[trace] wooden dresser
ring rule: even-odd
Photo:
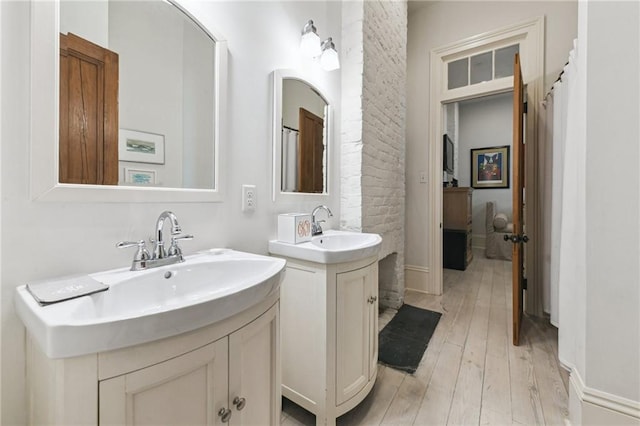
[[[443,189],[443,267],[451,269],[465,270],[471,262],[473,258],[472,247],[472,188],[466,187],[447,187]]]

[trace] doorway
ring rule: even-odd
[[[470,64],[476,57],[485,55],[491,50],[495,59],[498,50],[517,44],[520,55],[526,65],[523,70],[524,83],[528,85],[528,94],[531,104],[536,104],[542,97],[542,88],[544,40],[544,18],[537,18],[532,20],[463,40],[432,51],[430,63],[431,72],[430,89],[429,145],[430,173],[429,199],[430,204],[428,226],[433,237],[430,242],[427,264],[431,265],[426,292],[441,295],[443,290],[442,213],[443,202],[442,195],[442,169],[443,155],[442,136],[445,131],[444,110],[443,106],[449,103],[502,93],[513,89],[513,80],[512,76],[504,77],[492,69],[494,78],[489,81],[471,79],[470,71],[454,70],[466,62],[468,70]],[[527,140],[536,140],[535,114],[527,114]],[[450,80],[456,80],[460,75],[468,77],[465,84],[450,84]],[[527,208],[535,209],[532,199]],[[496,64],[493,58],[490,63]]]
[[[512,143],[512,118],[513,110],[512,91],[479,97],[466,100],[447,103],[443,105],[443,110],[446,133],[453,142],[453,172],[448,173],[448,179],[443,181],[443,187],[472,187],[471,150],[507,146],[511,149]],[[498,188],[474,189],[472,197],[472,248],[477,249],[486,249],[487,225],[486,202],[495,202],[496,213],[501,213],[506,215],[508,219],[512,217],[512,196],[510,188]],[[505,177],[508,181],[512,182],[512,175]],[[451,154],[445,151],[444,157]],[[507,171],[511,172],[511,163]]]

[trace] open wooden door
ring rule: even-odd
[[[523,138],[524,108],[524,89],[519,55],[516,53],[514,63],[513,117],[513,159],[512,163],[513,177],[512,197],[513,209],[513,234],[508,237],[513,244],[512,259],[512,291],[513,341],[514,346],[519,346],[521,320],[523,311],[524,254],[523,245],[528,239],[523,232],[524,205],[523,201],[524,177],[524,160],[525,148]]]

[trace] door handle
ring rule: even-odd
[[[514,234],[510,234],[512,235],[504,235],[503,237],[504,241],[510,241],[513,243],[519,243],[521,242],[526,243],[530,240],[529,239],[527,235],[522,235],[522,236]]]

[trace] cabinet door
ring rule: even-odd
[[[183,355],[137,371],[99,382],[99,425],[220,425],[222,421],[218,415],[219,409],[228,408],[228,339],[225,338]]]
[[[264,314],[249,324],[229,336],[229,406],[233,412],[229,424],[236,425],[269,425],[276,426],[280,424],[281,399],[281,386],[280,367],[278,362],[280,342],[279,337],[279,303]]]
[[[354,396],[368,383],[370,375],[371,351],[375,344],[371,335],[371,322],[372,306],[377,304],[370,298],[378,296],[372,293],[372,283],[374,276],[371,265],[354,271],[337,274],[336,313],[337,317],[336,344],[336,405],[340,405]]]

